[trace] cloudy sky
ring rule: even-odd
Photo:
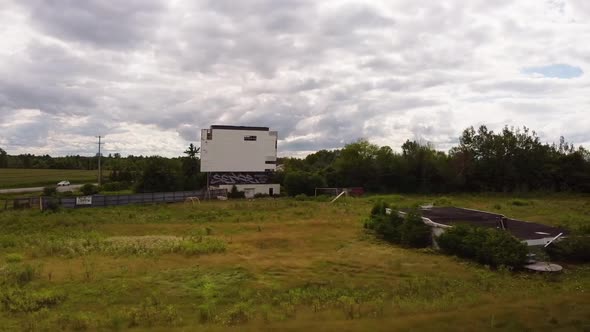
[[[397,149],[407,138],[431,142],[438,149],[447,150],[465,127],[484,124],[495,130],[507,125],[531,127],[544,141],[555,142],[562,135],[575,144],[590,147],[590,0],[351,1],[282,0],[199,0],[0,0],[0,146],[10,153],[89,154],[96,152],[95,135],[104,135],[106,153],[179,156],[189,142],[199,142],[199,129],[214,124],[269,126],[280,132],[279,154],[301,156],[314,150],[338,148],[361,137]]]

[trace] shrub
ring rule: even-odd
[[[397,243],[407,247],[422,248],[431,245],[431,231],[429,226],[423,223],[421,216],[417,210],[413,210],[408,213],[405,219],[398,215],[397,209],[391,208],[391,215],[385,212],[390,208],[388,204],[382,201],[378,201],[374,205],[371,211],[371,215],[369,219],[365,224],[365,228],[374,230],[376,234],[388,242]]]
[[[296,201],[304,201],[308,200],[308,196],[305,194],[299,194],[294,197]]]
[[[0,285],[17,285],[21,286],[26,284],[32,281],[39,273],[38,268],[29,264],[9,264],[0,271]]]
[[[229,194],[228,195],[229,198],[237,199],[240,198],[245,198],[245,193],[242,191],[238,191],[236,185],[233,185]]]
[[[52,196],[56,195],[57,191],[57,187],[53,186],[43,187],[43,195],[46,196]]]
[[[446,253],[473,260],[477,262],[495,267],[505,266],[514,268],[522,266],[526,261],[527,248],[525,244],[521,242],[506,231],[490,228],[480,228],[463,225],[457,225],[445,231],[437,238],[437,242],[442,250]]]
[[[110,182],[106,183],[101,186],[100,190],[105,191],[119,191],[129,189],[131,188],[131,183],[127,182],[118,182],[114,181],[116,182]]]
[[[15,253],[11,253],[13,254],[7,254],[5,257],[5,261],[8,263],[19,263],[23,260],[23,256],[19,254]]]
[[[99,192],[99,188],[95,185],[91,184],[84,184],[80,189],[81,192],[85,195],[93,195],[98,193]]]
[[[377,201],[373,206],[371,210],[371,216],[382,215],[386,215],[386,209],[389,208],[389,204],[383,201]]]
[[[57,305],[65,300],[65,296],[63,293],[46,290],[34,292],[21,288],[5,288],[0,290],[0,303],[4,310],[11,312],[34,312],[44,308],[48,308]]]
[[[556,242],[554,242],[545,249],[552,259],[574,262],[590,262],[590,237],[581,235],[573,235]]]
[[[406,216],[405,220],[400,227],[400,233],[401,237],[400,242],[404,246],[416,248],[423,248],[429,246],[431,243],[431,228],[423,222],[420,213],[416,210],[411,210]]]
[[[56,199],[50,199],[48,200],[44,200],[44,210],[46,211],[55,212],[59,211],[60,207],[59,201]]]

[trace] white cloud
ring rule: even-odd
[[[590,46],[585,40],[590,34],[590,8],[585,0],[471,1],[419,2],[410,0],[388,1],[290,1],[256,0],[241,2],[226,0],[198,1],[174,0],[127,1],[115,7],[111,1],[56,0],[49,6],[45,1],[6,1],[0,4],[0,110],[0,145],[10,153],[93,154],[94,135],[106,135],[109,153],[180,155],[188,143],[198,141],[199,129],[214,124],[263,125],[279,130],[281,155],[300,155],[323,148],[336,148],[362,137],[397,149],[407,139],[430,140],[438,149],[448,149],[466,126],[485,124],[496,130],[506,125],[525,125],[537,131],[545,141],[557,141],[560,135],[576,144],[590,144],[590,117],[586,114],[590,99],[590,80],[586,74],[572,79],[551,79],[523,73],[523,68],[565,64],[590,72]]]

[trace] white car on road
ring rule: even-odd
[[[57,183],[57,186],[69,186],[70,184],[70,182],[66,180],[62,181],[61,181]]]

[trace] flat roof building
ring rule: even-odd
[[[276,195],[280,193],[280,185],[271,183],[272,172],[276,171],[278,133],[266,127],[218,125],[213,125],[208,129],[201,129],[201,172],[208,172],[209,186],[230,190],[235,185],[239,191],[244,191],[246,197],[252,197],[256,194]]]
[[[261,172],[274,171],[276,168],[277,152],[277,143],[278,135],[276,131],[272,131],[267,127],[214,125],[207,129],[201,129],[201,172]]]

